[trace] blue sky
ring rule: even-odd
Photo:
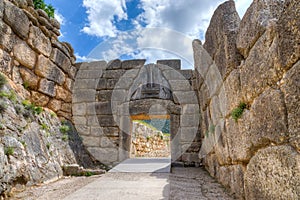
[[[123,59],[144,58],[149,62],[154,62],[158,59],[168,59],[181,58],[185,69],[193,66],[192,55],[191,41],[196,38],[203,41],[206,30],[213,12],[220,3],[224,2],[224,0],[139,0],[75,0],[71,1],[63,0],[45,0],[46,3],[51,4],[56,8],[56,17],[61,23],[61,34],[60,40],[71,43],[77,56],[77,61],[104,60],[108,60],[119,58]],[[251,0],[235,0],[237,9],[241,18],[251,2]]]

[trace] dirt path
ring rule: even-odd
[[[226,193],[224,188],[208,175],[206,171],[201,168],[173,168],[171,174],[163,173],[108,173],[104,175],[89,177],[70,177],[42,186],[30,188],[25,191],[15,195],[12,200],[21,199],[30,200],[35,199],[49,200],[70,199],[86,199],[113,200],[117,199],[122,200],[132,199],[175,200],[230,200],[234,199]]]

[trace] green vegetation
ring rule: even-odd
[[[244,111],[247,107],[247,104],[243,102],[240,102],[240,103],[237,108],[233,109],[231,113],[232,118],[235,120],[236,123],[240,117],[241,118],[242,115]]]
[[[23,146],[24,147],[28,146],[27,145],[25,141],[20,141],[20,142]]]
[[[22,104],[26,110],[31,110],[33,114],[37,114],[38,115],[42,113],[43,112],[43,108],[39,106],[35,106],[35,104],[33,104],[29,101],[28,100],[24,100],[23,99]]]
[[[16,93],[12,90],[11,89],[9,93],[4,91],[1,91],[0,93],[0,97],[5,97],[9,99],[10,100],[15,103],[17,98],[16,95]]]
[[[26,81],[24,81],[22,85],[23,85],[23,86],[27,91],[29,88],[29,83]]]
[[[49,150],[51,146],[51,143],[48,142],[46,145],[47,149]]]
[[[4,88],[3,87],[7,82],[7,81],[6,77],[2,74],[0,72],[0,89]]]
[[[33,0],[35,10],[36,9],[41,9],[45,11],[50,18],[54,18],[55,9],[54,8],[51,4],[47,4],[43,1],[45,0]]]
[[[50,114],[51,117],[53,118],[57,116],[56,113],[55,113],[51,111]]]
[[[48,131],[50,129],[48,125],[44,123],[41,124],[41,129],[44,130]]]
[[[4,150],[5,155],[10,156],[8,155],[13,155],[14,153],[14,147],[5,147]]]
[[[86,172],[84,172],[84,176],[88,177],[91,176],[96,175],[92,172],[88,171]]]
[[[69,138],[67,134],[63,134],[62,139],[64,141],[68,141],[69,139]]]
[[[70,129],[71,128],[67,125],[62,125],[60,128],[61,133],[66,134]]]

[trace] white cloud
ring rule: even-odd
[[[195,0],[188,0],[190,1],[182,0],[175,0],[177,1],[167,0],[158,1],[152,0],[141,0],[140,7],[145,11],[140,16],[140,20],[146,23],[148,27],[158,27],[167,28],[178,31],[182,33],[195,38],[199,38],[201,30],[203,33],[207,27],[214,10],[221,1],[222,0],[201,0],[203,1]]]
[[[184,68],[192,67],[193,62],[192,40],[196,38],[204,39],[204,35],[214,11],[220,3],[226,2],[223,0],[187,0],[159,0],[140,0],[140,8],[144,11],[136,18],[132,20],[136,30],[125,32],[118,31],[113,21],[114,14],[121,19],[127,19],[125,0],[121,1],[97,0],[84,0],[84,5],[87,9],[89,22],[89,26],[87,26],[82,30],[87,33],[98,36],[105,36],[114,37],[101,44],[90,53],[89,58],[109,60],[118,58],[122,55],[126,54],[134,58],[144,58],[151,62],[155,62],[158,59],[169,59],[180,58],[183,62]],[[247,8],[250,4],[252,0],[236,0],[236,5],[239,15],[242,16]],[[147,24],[144,28],[142,24]]]
[[[116,16],[118,20],[125,19],[127,19],[126,8],[125,0],[83,0],[83,6],[87,9],[88,19],[88,24],[81,30],[89,35],[93,35],[101,37],[105,36],[114,37],[115,37],[118,31],[113,21]]]
[[[64,25],[66,21],[64,17],[61,13],[58,12],[60,11],[55,10],[54,17],[61,25]]]

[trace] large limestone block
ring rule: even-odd
[[[23,39],[25,39],[28,37],[30,22],[28,18],[24,12],[16,6],[11,3],[7,1],[5,1],[4,17],[4,21],[12,28],[17,35]]]
[[[40,76],[46,78],[55,82],[61,85],[63,84],[65,80],[65,76],[62,70],[60,69],[53,63],[47,58],[42,55],[41,54],[38,58],[38,60],[37,65],[35,69],[35,73]]]
[[[222,166],[218,169],[218,171],[217,178],[220,183],[227,188],[230,188],[231,193],[236,197],[239,198],[243,199],[244,195],[244,180],[245,166],[238,164],[240,165]]]
[[[118,149],[116,148],[105,148],[93,147],[89,147],[91,148],[87,148],[88,150],[92,155],[97,160],[105,164],[111,164],[117,161],[118,159]]]
[[[33,69],[35,65],[36,61],[36,54],[25,42],[21,42],[17,44],[16,44],[13,49],[14,55],[16,60],[26,67],[30,69]]]
[[[0,46],[5,50],[9,52],[12,50],[15,40],[15,36],[13,32],[10,27],[1,20],[0,21],[0,36],[1,34],[0,41]]]
[[[28,85],[28,88],[35,90],[37,89],[39,77],[32,72],[32,71],[25,68],[20,68],[20,74],[22,78],[24,85]]]
[[[285,2],[284,9],[277,23],[277,28],[276,32],[278,33],[278,60],[282,68],[286,69],[291,67],[293,63],[299,60],[300,56],[300,19],[300,0],[289,0]]]
[[[299,77],[300,69],[300,61],[286,73],[282,81],[283,83],[282,87],[281,87],[284,94],[284,98],[287,110],[288,123],[289,133],[292,140],[292,141],[298,150],[300,151],[300,116],[300,83],[300,75]]]
[[[193,45],[194,59],[195,70],[200,74],[202,78],[204,78],[208,70],[208,69],[213,63],[212,57],[209,54],[204,48],[200,40],[194,40],[192,44]]]
[[[38,91],[45,94],[50,96],[53,97],[56,95],[56,91],[55,84],[53,81],[50,81],[46,79],[41,79],[39,83],[39,87]]]
[[[300,154],[291,147],[286,145],[284,146],[279,146],[269,147],[265,149],[259,150],[253,158],[252,158],[247,166],[247,170],[245,174],[245,193],[246,199],[266,199],[264,200],[282,199],[297,200],[300,196]]]
[[[236,10],[234,1],[227,1],[219,6],[215,11],[213,15],[205,36],[205,42],[204,47],[213,59],[218,67],[220,73],[223,78],[227,76],[231,71],[239,65],[241,58],[237,50],[236,45],[236,38],[240,21],[239,15]]]
[[[28,42],[30,46],[46,56],[49,57],[51,52],[51,47],[52,49],[51,43],[48,37],[46,37],[42,31],[38,27],[32,26],[30,29]]]
[[[6,75],[10,76],[11,74],[11,68],[12,70],[11,62],[11,58],[9,54],[1,49],[0,50],[0,68],[2,73],[3,71]]]
[[[247,58],[240,68],[241,95],[245,100],[250,102],[270,86],[276,84],[277,81],[279,81],[282,73],[281,73],[276,61],[277,47],[277,42],[274,34],[273,33],[273,27],[269,27],[263,35],[257,40],[255,44],[252,48]]]
[[[71,76],[71,63],[70,58],[65,55],[62,51],[56,48],[53,48],[50,57],[50,59],[60,67],[64,72],[68,73],[68,74],[71,78],[75,78]]]
[[[259,98],[257,98],[254,102],[251,108],[251,128],[250,132],[252,139],[252,143],[257,146],[266,144],[267,143],[281,143],[287,140],[288,136],[287,131],[288,133],[287,126],[287,118],[283,96],[281,91],[272,89],[265,91]]]
[[[242,55],[246,58],[248,57],[250,49],[252,48],[259,38],[265,31],[267,27],[275,21],[277,21],[281,14],[281,12],[284,7],[284,1],[272,0],[254,0],[253,2],[246,12],[240,24],[240,25],[237,37],[237,47]]]

